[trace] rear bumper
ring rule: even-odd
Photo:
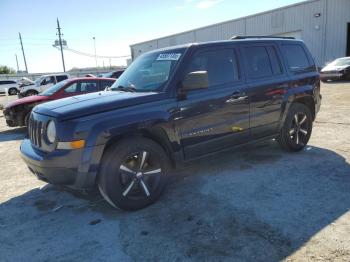
[[[75,183],[77,176],[79,164],[81,159],[82,151],[81,149],[77,150],[57,150],[51,153],[45,153],[33,148],[29,139],[25,139],[22,143],[20,149],[22,158],[27,165],[31,172],[37,176],[37,178],[44,181],[52,184],[63,185],[72,185]]]

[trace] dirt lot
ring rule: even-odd
[[[87,195],[70,192],[38,181],[27,169],[19,156],[19,146],[25,134],[25,128],[11,129],[6,127],[4,117],[0,117],[0,261],[207,261],[350,261],[350,104],[350,83],[323,84],[323,104],[308,148],[298,154],[284,153],[273,141],[249,147],[238,152],[230,152],[199,161],[178,172],[163,196],[156,204],[143,210],[129,213],[111,209],[98,194]],[[0,97],[0,103],[5,103],[6,97]]]

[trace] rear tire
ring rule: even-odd
[[[307,144],[311,136],[313,123],[312,116],[310,109],[306,105],[299,103],[293,103],[290,107],[289,111],[282,128],[280,132],[279,138],[277,140],[283,149],[294,152],[302,150]]]
[[[103,157],[101,167],[99,172],[98,185],[101,194],[110,205],[126,210],[135,210],[143,208],[153,203],[159,198],[167,183],[170,169],[170,162],[168,157],[162,147],[150,139],[142,138],[135,138],[122,141],[115,146],[113,145],[107,149]]]
[[[15,88],[11,88],[8,90],[8,94],[11,95],[16,95],[18,92],[19,91]]]

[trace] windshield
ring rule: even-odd
[[[49,96],[53,94],[63,87],[66,83],[67,85],[68,80],[63,80],[65,81],[62,81],[52,86],[44,91],[45,92],[40,93],[40,95],[45,96]]]
[[[131,89],[136,92],[143,92],[160,90],[165,86],[173,72],[183,53],[185,49],[176,49],[178,50],[153,52],[148,54],[145,54],[136,59],[130,66],[116,81],[112,86],[111,90]]]
[[[338,59],[331,63],[331,65],[336,66],[350,66],[350,58],[341,58],[343,59]]]

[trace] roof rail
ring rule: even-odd
[[[263,39],[272,39],[270,38],[275,39],[295,39],[294,37],[290,37],[274,36],[234,36],[229,39],[231,40],[248,39],[254,39],[258,38]]]

